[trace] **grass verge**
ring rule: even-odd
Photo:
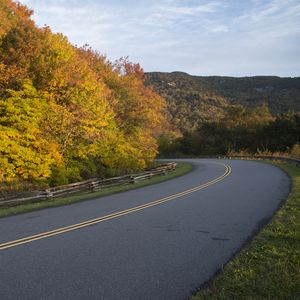
[[[287,200],[265,228],[253,239],[251,243],[242,250],[234,259],[230,261],[220,273],[191,299],[193,300],[212,299],[254,299],[300,299],[300,168],[295,167],[285,163],[271,163],[278,166],[287,172],[292,179],[293,183],[293,188]]]
[[[176,170],[164,175],[157,176],[152,178],[151,179],[128,185],[114,186],[115,187],[105,188],[96,192],[82,194],[66,197],[56,198],[49,200],[33,203],[29,203],[16,206],[12,207],[6,207],[0,208],[0,217],[4,217],[37,210],[52,207],[60,206],[82,201],[91,200],[89,199],[97,198],[120,192],[122,192],[154,184],[161,182],[180,176],[184,175],[192,170],[192,165],[188,163],[178,163]]]

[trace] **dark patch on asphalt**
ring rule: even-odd
[[[152,228],[163,229],[167,229],[172,227],[172,225],[166,225],[164,226],[152,226]]]
[[[203,233],[207,234],[211,232],[208,231],[200,230],[196,230],[195,232]]]
[[[231,239],[225,238],[212,237],[211,239],[213,240],[220,241],[228,241]]]
[[[37,215],[33,216],[27,217],[24,219],[28,220],[26,219],[33,219],[41,217],[40,215]]]
[[[104,227],[103,230],[113,230],[113,228],[111,227]]]

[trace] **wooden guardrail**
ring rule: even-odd
[[[120,185],[127,184],[135,183],[144,180],[149,179],[155,176],[164,174],[165,175],[171,171],[176,169],[177,163],[173,162],[170,162],[148,170],[144,172],[135,174],[131,174],[112,178],[102,179],[95,178],[84,181],[61,186],[54,187],[42,190],[36,191],[31,191],[23,193],[18,193],[10,195],[0,198],[0,207],[9,206],[13,206],[29,202],[41,201],[63,196],[72,195],[80,193],[94,192],[99,190],[103,188]]]
[[[260,160],[266,160],[281,161],[290,163],[298,167],[300,167],[300,160],[295,158],[282,156],[273,156],[255,155],[251,156],[241,155],[235,155],[231,156],[227,156],[226,158],[233,159],[241,159]]]

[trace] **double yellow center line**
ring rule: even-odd
[[[225,166],[225,173],[215,179],[203,184],[179,193],[174,194],[149,203],[134,207],[111,214],[90,220],[72,225],[59,228],[49,231],[30,236],[16,240],[0,244],[0,250],[3,250],[42,239],[61,234],[89,226],[116,218],[126,215],[155,206],[159,205],[161,204],[195,192],[210,186],[222,180],[228,176],[231,172],[231,167],[222,163],[217,163]]]

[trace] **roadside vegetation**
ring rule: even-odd
[[[192,165],[188,163],[178,163],[178,164],[175,170],[170,172],[167,174],[154,177],[153,178],[128,185],[123,185],[105,188],[96,192],[89,193],[77,195],[66,197],[56,198],[49,200],[35,203],[31,203],[20,205],[13,207],[6,207],[0,208],[0,217],[3,217],[23,213],[37,210],[46,208],[59,206],[92,199],[101,197],[124,191],[135,189],[165,181],[170,179],[184,175],[192,170]]]
[[[104,177],[115,176],[144,169],[154,160],[157,154],[157,137],[162,130],[169,127],[164,116],[165,100],[150,88],[144,85],[144,73],[140,66],[124,58],[112,63],[104,56],[87,46],[79,47],[73,46],[63,34],[52,32],[49,27],[38,28],[31,17],[33,12],[18,1],[8,0],[0,0],[0,195],[6,192],[50,185],[62,185],[94,177]]]
[[[160,155],[163,157],[203,156],[227,155],[233,153],[247,153],[251,155],[258,154],[264,154],[269,155],[273,153],[284,153],[291,156],[300,157],[300,134],[300,113],[289,112],[281,115],[272,116],[267,105],[263,104],[264,105],[251,108],[247,108],[242,106],[230,106],[225,109],[222,117],[206,121],[202,121],[198,127],[192,130],[184,130],[181,137],[176,137],[170,134],[162,134],[159,140],[160,150]]]
[[[225,300],[240,299],[299,299],[300,291],[300,168],[295,167],[285,163],[272,163],[283,169],[289,174],[293,181],[293,187],[289,197],[267,226],[253,239],[251,243],[242,250],[233,260],[228,263],[214,279],[203,287],[198,294],[191,298],[192,300],[213,299]]]

